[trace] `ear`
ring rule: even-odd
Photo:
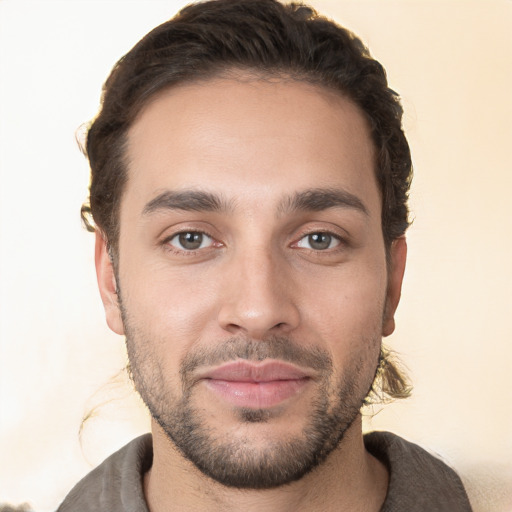
[[[383,336],[389,336],[395,329],[395,324],[394,315],[399,303],[401,294],[402,283],[405,269],[407,253],[407,245],[405,237],[403,236],[394,240],[391,245],[389,257],[388,280],[385,309],[384,314],[382,333]]]
[[[101,297],[105,311],[107,323],[111,330],[116,333],[122,335],[124,334],[124,330],[118,298],[115,273],[112,260],[108,251],[106,239],[101,232],[96,231],[95,256],[95,260],[97,280]]]

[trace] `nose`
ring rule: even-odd
[[[277,256],[272,254],[270,250],[261,249],[256,251],[247,251],[243,254],[239,254],[229,262],[229,270],[226,274],[228,281],[223,284],[222,301],[218,318],[220,327],[233,335],[242,334],[253,339],[262,339],[269,335],[288,334],[299,326],[300,316],[294,292],[293,280],[289,266]]]

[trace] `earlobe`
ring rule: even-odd
[[[389,336],[395,329],[395,324],[394,315],[400,300],[402,284],[405,269],[407,254],[407,245],[405,235],[394,240],[391,245],[389,257],[390,258],[388,274],[388,283],[383,323],[382,336]]]
[[[124,334],[124,330],[118,298],[116,280],[113,263],[108,251],[106,239],[101,232],[96,231],[95,256],[95,260],[97,280],[101,297],[105,311],[107,323],[111,330],[116,333],[122,335]]]

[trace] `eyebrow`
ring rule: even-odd
[[[343,189],[331,188],[316,188],[298,192],[284,199],[279,206],[279,212],[283,214],[298,211],[320,211],[332,208],[346,208],[358,211],[368,216],[368,211],[363,202],[355,195]]]
[[[346,208],[358,211],[368,216],[368,210],[360,199],[353,194],[342,189],[328,188],[315,188],[297,192],[289,196],[285,196],[279,204],[277,211],[280,215],[300,211],[320,211],[332,208]],[[222,196],[209,192],[193,190],[175,191],[167,190],[154,198],[146,204],[142,212],[143,216],[162,210],[200,211],[215,212],[233,212],[235,203],[226,201]]]
[[[222,197],[212,193],[194,190],[176,191],[169,190],[160,194],[146,204],[142,213],[145,216],[160,210],[202,211],[217,212],[224,212],[232,210],[232,205],[225,201]]]

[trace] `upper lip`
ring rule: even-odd
[[[260,362],[256,362],[243,360],[236,360],[221,365],[212,369],[207,370],[201,374],[200,378],[238,382],[267,382],[283,380],[297,380],[311,377],[305,371],[292,364],[286,362],[273,360],[265,360]]]

